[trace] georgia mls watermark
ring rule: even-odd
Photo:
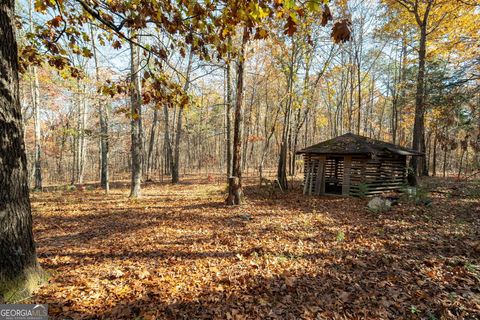
[[[0,304],[0,320],[48,320],[48,304]]]

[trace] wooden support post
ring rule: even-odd
[[[318,163],[316,179],[315,184],[315,195],[320,195],[323,180],[324,164],[322,161],[319,161]]]
[[[309,182],[308,195],[311,195],[313,190],[313,181],[314,173],[316,162],[316,161],[311,160],[311,164],[309,176]]]
[[[351,172],[352,156],[345,156],[344,159],[344,167],[343,178],[342,191],[342,195],[349,195],[350,189],[350,178]]]
[[[306,195],[308,190],[309,190],[309,183],[310,179],[309,174],[310,176],[311,159],[309,156],[305,155],[304,158],[304,183],[303,194]]]
[[[325,173],[326,157],[325,155],[321,155],[319,159],[319,164],[317,174],[317,183],[316,194],[319,195],[325,194]]]

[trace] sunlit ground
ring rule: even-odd
[[[253,180],[246,184],[246,204],[240,207],[224,206],[225,185],[214,181],[191,179],[179,185],[151,184],[144,187],[143,197],[137,200],[128,199],[128,186],[116,186],[108,196],[98,189],[33,193],[34,228],[41,265],[51,273],[50,283],[39,291],[32,301],[48,303],[51,318],[154,319],[271,319],[314,319],[375,318],[476,319],[480,312],[480,201],[471,185],[468,192],[452,188],[443,180],[428,180],[438,192],[432,193],[433,205],[429,207],[403,202],[385,214],[373,213],[366,209],[367,199],[303,196],[298,185],[289,193],[257,186]]]

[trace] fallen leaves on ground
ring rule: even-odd
[[[366,210],[367,199],[303,196],[299,188],[285,193],[258,186],[252,180],[245,188],[247,203],[236,208],[224,205],[225,185],[188,180],[180,185],[150,184],[144,188],[143,197],[137,200],[129,200],[127,187],[113,189],[108,196],[99,190],[61,191],[33,194],[34,228],[40,261],[43,267],[51,273],[49,284],[41,289],[32,300],[38,303],[48,303],[52,319],[374,319],[476,319],[480,313],[480,199],[466,196],[448,197],[443,193],[433,193],[433,206],[426,207],[402,202],[390,212],[379,214]]]

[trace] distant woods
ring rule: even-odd
[[[20,95],[24,116],[30,187],[37,188],[51,184],[79,184],[98,181],[108,191],[110,181],[131,180],[132,196],[141,195],[141,184],[146,181],[163,181],[180,182],[184,174],[225,175],[225,181],[241,189],[241,180],[227,178],[246,175],[277,180],[282,189],[289,188],[289,179],[298,173],[302,161],[294,152],[304,147],[349,132],[395,143],[425,152],[425,162],[412,163],[419,175],[470,177],[480,169],[480,102],[478,60],[471,48],[476,42],[474,28],[470,23],[478,22],[478,15],[469,5],[454,1],[443,7],[432,0],[409,8],[414,1],[383,1],[377,5],[370,1],[354,0],[345,5],[330,5],[335,21],[322,20],[322,10],[298,17],[297,25],[293,26],[274,20],[247,22],[256,27],[244,35],[239,25],[234,33],[224,32],[225,54],[208,59],[198,54],[198,49],[189,44],[170,50],[179,41],[165,31],[149,28],[131,27],[128,40],[107,35],[116,34],[96,21],[81,28],[88,36],[81,45],[91,54],[77,55],[73,45],[67,53],[73,65],[85,75],[76,80],[46,64],[30,67],[22,74]],[[31,8],[20,8],[19,14],[30,18],[19,32],[20,46],[27,30],[33,31],[43,18]],[[348,18],[349,41],[333,41],[331,28],[342,18]],[[454,8],[456,20],[447,19]],[[154,63],[159,55],[163,58],[158,65]]]

